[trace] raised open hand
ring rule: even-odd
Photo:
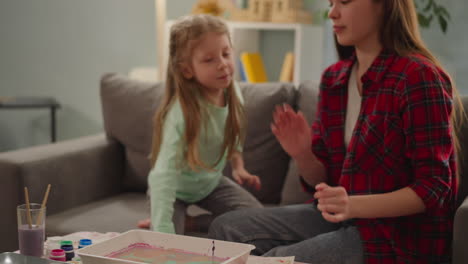
[[[291,157],[295,158],[311,149],[311,130],[302,112],[296,113],[289,105],[285,104],[281,106],[277,106],[273,114],[273,122],[271,125],[271,130],[283,148]]]

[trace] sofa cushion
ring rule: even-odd
[[[150,163],[148,157],[151,148],[152,130],[152,118],[164,91],[164,85],[161,83],[156,83],[137,81],[121,75],[111,73],[103,75],[101,82],[101,95],[102,109],[105,129],[108,136],[116,139],[125,147],[126,163],[123,184],[124,189],[131,191],[145,191],[147,186],[147,177],[150,167]]]
[[[270,126],[272,119],[272,115],[275,105],[280,105],[286,103],[294,106],[296,98],[296,90],[292,84],[280,83],[265,83],[259,84],[241,83],[241,88],[245,102],[245,108],[247,119],[247,133],[243,151],[244,160],[246,169],[251,173],[259,176],[263,185],[260,191],[249,187],[245,187],[263,203],[268,203],[279,204],[281,193],[290,158],[282,149],[282,148],[271,131]],[[231,177],[231,169],[229,164],[224,171],[224,174]]]
[[[47,216],[46,229],[48,236],[61,236],[79,231],[91,231],[104,233],[109,232],[124,232],[135,228],[138,221],[149,217],[149,203],[144,193],[121,193],[121,194],[69,209],[53,215]]]
[[[313,198],[313,195],[309,193],[303,191],[300,183],[298,170],[295,162],[291,160],[284,184],[281,194],[281,204],[285,205],[289,204],[293,204],[302,203],[309,200]],[[298,89],[297,104],[297,110],[303,112],[307,121],[311,125],[313,120],[315,119],[316,107],[318,99],[318,89],[319,83],[316,81],[307,81],[300,84]]]
[[[298,110],[303,112],[309,124],[312,124],[316,117],[317,104],[318,100],[319,86],[319,81],[304,81],[299,85],[298,90],[297,106]]]

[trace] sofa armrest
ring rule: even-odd
[[[42,201],[48,183],[52,185],[47,205],[47,214],[53,214],[57,212],[118,193],[121,189],[121,180],[123,175],[124,157],[122,148],[116,141],[108,139],[103,133],[99,135],[84,137],[73,140],[63,141],[59,143],[27,148],[0,154],[0,167],[6,167],[15,174],[19,181],[19,194],[19,201],[24,202],[23,186],[28,187],[29,191],[30,201],[38,203]],[[12,187],[2,185],[0,189],[5,190]]]
[[[452,264],[461,264],[468,263],[468,252],[466,249],[466,245],[468,242],[468,196],[456,211],[454,224],[453,245],[453,257]]]

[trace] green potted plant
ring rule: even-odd
[[[446,8],[440,4],[438,0],[416,0],[415,3],[417,10],[419,23],[421,27],[426,28],[430,27],[432,20],[436,19],[438,22],[442,31],[442,32],[446,33],[447,29],[448,22],[450,19],[450,15]]]

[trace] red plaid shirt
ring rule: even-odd
[[[359,229],[363,243],[366,263],[449,263],[451,259],[451,246],[456,190],[456,167],[454,149],[449,121],[452,110],[452,94],[450,81],[443,72],[421,56],[402,57],[384,50],[376,59],[362,78],[363,87],[361,109],[352,138],[347,148],[344,142],[344,123],[346,119],[348,82],[355,57],[341,61],[329,67],[323,74],[320,89],[320,97],[316,121],[313,125],[313,152],[323,163],[327,170],[328,184],[345,187],[349,195],[358,195],[387,193],[409,186],[425,203],[426,209],[424,213],[404,217],[369,219],[356,219],[352,221]]]

